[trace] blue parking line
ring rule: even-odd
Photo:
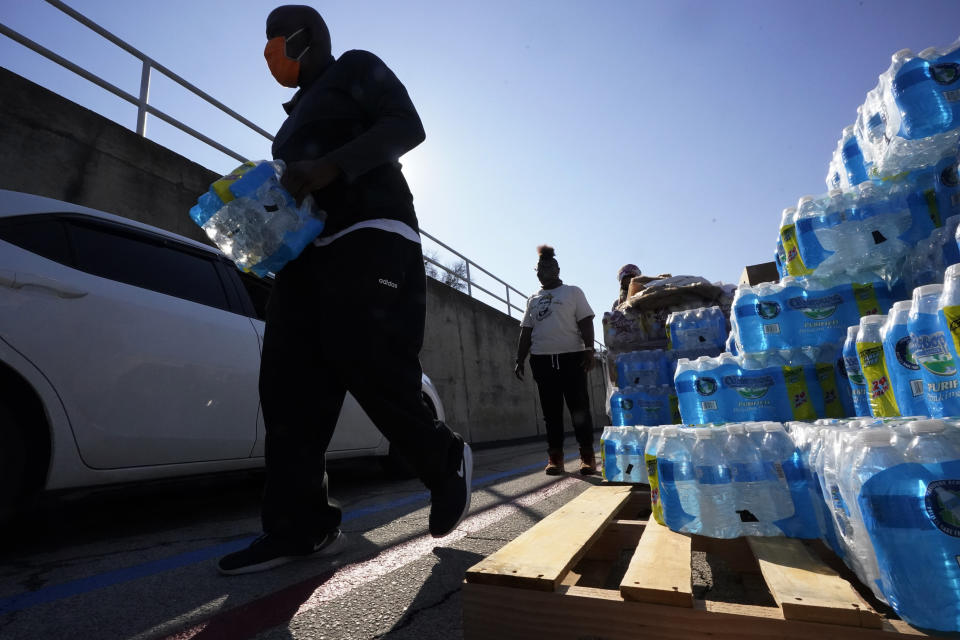
[[[212,559],[245,548],[256,536],[249,536],[225,543],[126,568],[111,571],[6,597],[0,598],[0,616],[103,588],[154,575]],[[398,500],[345,512],[342,522],[347,522],[360,517],[428,500],[429,492],[423,491]],[[542,468],[542,462],[477,478],[470,483],[474,487]]]

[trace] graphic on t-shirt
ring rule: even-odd
[[[545,294],[538,299],[536,309],[536,317],[538,321],[542,321],[552,314],[551,306],[555,300],[552,294]]]

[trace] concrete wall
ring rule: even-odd
[[[0,67],[0,188],[37,194],[95,208],[161,227],[203,242],[208,240],[186,215],[190,207],[219,175],[133,132]],[[424,370],[438,386],[451,425],[475,444],[535,436],[544,432],[536,388],[528,369],[526,381],[520,382],[513,376],[513,358],[519,333],[518,320],[433,280],[428,280],[428,305],[425,347],[421,355]],[[598,367],[590,377],[595,426],[606,425],[604,374]]]

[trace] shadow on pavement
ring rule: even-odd
[[[377,638],[396,640],[429,640],[436,637],[446,640],[462,636],[462,627],[460,636],[451,636],[450,619],[455,612],[455,618],[459,620],[461,615],[460,593],[466,570],[481,561],[484,556],[478,553],[443,547],[434,547],[433,554],[438,560],[405,613],[388,632]],[[437,621],[440,616],[447,621],[447,625],[438,625]]]

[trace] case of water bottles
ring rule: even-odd
[[[713,306],[673,312],[667,318],[667,330],[668,349],[678,352],[679,356],[689,358],[692,354],[701,355],[714,355],[705,353],[711,351],[722,351],[728,334],[726,317],[719,306]]]
[[[960,498],[960,431],[955,420],[872,419],[847,421],[823,421],[787,425],[798,449],[817,512],[822,539],[882,601],[887,602],[901,618],[914,626],[944,631],[960,631]]]
[[[299,255],[324,229],[325,213],[316,211],[312,197],[308,195],[299,207],[279,181],[286,167],[281,160],[245,163],[226,176],[213,183],[208,192],[202,195],[190,212],[191,219],[200,226],[219,249],[241,269],[261,277],[278,272],[285,264]]]
[[[854,406],[845,370],[841,363],[839,350],[831,344],[818,347],[808,347],[733,355],[726,352],[715,358],[703,357],[693,361],[684,359],[678,361],[675,378],[679,412],[683,423],[692,424],[763,421],[812,420],[822,417],[841,417],[853,415]]]
[[[833,279],[801,278],[786,276],[778,283],[762,283],[755,286],[740,285],[734,299],[731,321],[738,351],[747,353],[840,343],[846,336],[847,327],[858,323],[861,316],[886,313],[892,303],[892,296],[885,283],[879,280],[863,283],[841,282]]]
[[[867,417],[929,416],[933,417],[960,416],[960,375],[957,364],[960,360],[960,264],[945,269],[944,284],[929,284],[915,288],[911,299],[895,302],[889,314],[863,316],[858,324],[850,326],[842,350],[844,366],[856,416]]]

